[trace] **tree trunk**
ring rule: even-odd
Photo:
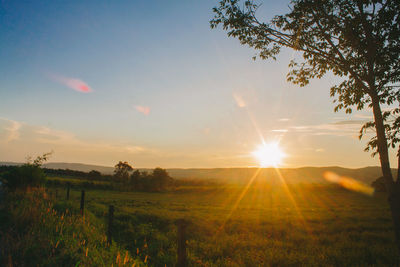
[[[376,130],[378,151],[380,159],[381,167],[384,179],[386,190],[388,193],[388,200],[391,212],[394,227],[396,242],[397,246],[400,252],[400,183],[394,182],[393,177],[390,166],[388,148],[387,141],[381,109],[378,96],[375,94],[371,96],[373,107],[373,111]]]
[[[399,184],[400,182],[400,144],[399,146],[397,156],[398,160],[398,164],[397,177],[396,184]]]

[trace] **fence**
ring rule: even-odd
[[[176,267],[187,267],[186,235],[186,229],[189,223],[183,219],[178,219],[175,223],[177,230],[177,262]],[[112,240],[114,213],[115,209],[113,205],[110,205],[107,217],[107,226],[106,228],[107,244],[110,245],[112,244]],[[85,202],[85,190],[81,190],[80,205],[80,212],[81,216],[84,216]],[[66,193],[66,200],[70,200],[70,188],[71,190],[70,184],[67,184]],[[54,196],[56,200],[58,197],[58,189],[56,188]],[[53,197],[53,193],[51,190],[49,193],[50,197]]]

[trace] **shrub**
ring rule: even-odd
[[[43,185],[46,181],[46,176],[42,169],[38,166],[28,163],[21,166],[12,169],[6,172],[2,176],[2,180],[7,188],[11,191],[15,191],[18,188],[25,189],[28,187],[38,187]]]
[[[36,157],[33,161],[29,156],[28,158],[28,162],[21,166],[17,166],[9,169],[9,170],[2,174],[1,180],[5,183],[6,187],[11,191],[15,191],[18,188],[25,190],[29,187],[38,187],[44,185],[46,181],[46,176],[44,172],[41,168],[41,165],[48,159],[52,152],[46,153],[41,156]]]

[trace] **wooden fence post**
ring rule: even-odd
[[[67,183],[67,190],[66,195],[66,199],[69,200],[70,190],[70,183]]]
[[[80,210],[82,217],[84,214],[84,204],[85,194],[85,190],[82,190],[81,195]]]
[[[114,206],[112,205],[109,206],[108,220],[108,224],[107,237],[107,241],[108,245],[111,245],[112,243],[112,232],[113,224],[114,210]]]
[[[178,244],[177,252],[178,256],[177,263],[177,267],[187,267],[187,263],[186,246],[186,229],[187,223],[184,219],[180,219],[176,221],[177,225],[177,246]]]

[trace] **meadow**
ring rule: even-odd
[[[187,245],[189,266],[393,266],[398,265],[398,257],[386,195],[382,193],[369,196],[346,190],[336,185],[324,184],[270,184],[255,184],[249,187],[236,185],[185,186],[170,192],[149,193],[143,192],[126,192],[107,190],[86,190],[86,208],[92,214],[105,223],[109,205],[115,205],[114,240],[133,255],[137,255],[151,266],[173,266],[176,262],[176,220],[183,218],[189,222],[187,230]],[[80,190],[73,189],[68,205],[79,206]],[[66,205],[64,188],[58,188],[58,205]]]
[[[146,266],[146,262],[142,262],[137,255],[131,254],[115,243],[109,244],[106,239],[104,226],[101,221],[88,211],[82,216],[72,202],[58,202],[46,192],[45,188],[28,188],[24,190],[17,190],[9,193],[0,201],[0,266],[7,266],[125,266]]]

